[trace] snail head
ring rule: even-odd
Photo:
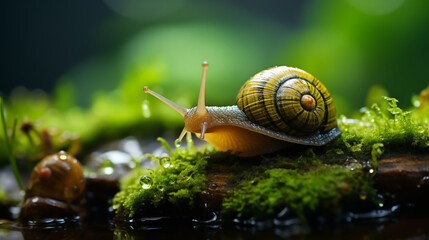
[[[206,76],[208,64],[205,60],[202,64],[203,69],[203,73],[200,88],[197,106],[193,108],[189,109],[185,108],[155,92],[151,90],[146,86],[144,88],[144,92],[152,95],[168,105],[175,110],[184,117],[185,122],[185,126],[182,131],[177,141],[181,141],[187,132],[197,133],[201,139],[204,139],[205,134],[211,120],[210,116],[206,108],[205,101],[205,94]]]

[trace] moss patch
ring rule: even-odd
[[[397,100],[393,98],[384,97],[386,104],[382,104],[386,107],[381,108],[376,104],[372,105],[372,109],[364,109],[362,117],[358,120],[354,119],[349,119],[343,116],[340,117],[339,126],[342,129],[343,133],[333,145],[348,152],[356,154],[371,154],[373,159],[377,158],[383,153],[383,149],[408,150],[410,149],[427,151],[429,147],[429,127],[427,117],[415,114],[410,111],[404,111],[397,106]]]
[[[307,215],[318,213],[337,213],[343,210],[339,207],[345,203],[357,202],[361,200],[359,196],[363,193],[362,198],[367,198],[370,194],[370,199],[374,199],[375,193],[371,186],[370,182],[366,176],[359,172],[352,172],[339,166],[324,166],[305,172],[301,172],[295,169],[278,169],[280,168],[266,170],[262,175],[251,180],[243,182],[238,190],[234,191],[224,199],[222,211],[223,218],[234,218],[232,217],[244,218],[263,219],[276,217],[287,207],[291,214],[305,220]]]
[[[195,196],[204,189],[207,181],[205,169],[207,165],[206,152],[199,152],[194,149],[191,141],[187,141],[190,145],[189,149],[185,149],[179,148],[174,152],[164,139],[159,138],[163,147],[169,151],[170,156],[160,157],[149,155],[153,161],[157,161],[159,165],[153,169],[136,168],[130,175],[121,181],[121,191],[117,194],[113,200],[113,206],[117,214],[124,215],[131,217],[138,214],[165,206],[191,209],[194,205]]]

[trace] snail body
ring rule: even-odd
[[[237,105],[224,107],[205,107],[205,82],[207,65],[206,61],[203,65],[203,74],[197,107],[186,109],[169,100],[145,87],[144,91],[153,95],[169,105],[181,114],[185,120],[185,126],[178,140],[182,139],[187,132],[193,132],[200,138],[207,141],[222,151],[228,151],[236,155],[245,157],[274,152],[292,144],[297,144],[317,146],[324,145],[339,135],[341,131],[337,126],[335,107],[332,98],[324,86],[310,74],[302,70],[283,66],[271,68],[260,72],[245,83],[237,96]]]

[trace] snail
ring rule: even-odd
[[[20,213],[20,219],[25,219],[36,220],[51,217],[63,217],[71,215],[76,215],[80,210],[79,206],[83,196],[86,184],[86,180],[83,174],[82,168],[78,160],[63,151],[47,156],[35,166],[29,180],[26,190],[25,200]]]
[[[197,107],[187,109],[169,100],[144,86],[144,92],[149,93],[167,104],[178,112],[184,117],[185,125],[177,141],[180,142],[187,132],[195,133],[199,138],[208,142],[222,151],[228,151],[238,156],[247,157],[274,152],[293,144],[319,146],[324,145],[340,135],[341,131],[337,126],[335,105],[331,96],[324,85],[309,73],[297,68],[282,66],[275,67],[264,70],[256,74],[243,85],[237,97],[237,105],[222,107],[205,107],[205,88],[208,63],[203,62],[203,73]]]

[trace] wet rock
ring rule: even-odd
[[[86,194],[84,199],[85,203],[86,210],[88,214],[88,218],[98,218],[102,219],[102,221],[106,220],[109,214],[108,210],[110,206],[110,201],[119,190],[119,182],[116,180],[104,178],[87,178]]]
[[[209,181],[208,188],[205,190],[201,192],[201,197],[204,203],[209,209],[216,210],[220,210],[220,205],[221,207],[222,200],[227,191],[228,187],[228,180],[230,179],[231,175],[230,173],[212,173],[207,175],[208,181]]]
[[[100,177],[118,180],[128,173],[134,168],[136,167],[136,162],[135,160],[140,158],[143,154],[143,150],[139,142],[136,138],[129,137],[117,141],[111,142],[100,148],[88,155],[87,159],[85,161],[85,165],[89,171],[86,173],[88,177],[95,178]]]
[[[382,194],[395,200],[413,202],[418,202],[429,199],[429,155],[407,155],[405,156],[394,157],[381,160],[378,165],[378,170],[375,181],[376,187]]]
[[[217,211],[221,209],[222,200],[227,192],[228,191],[234,188],[235,185],[232,183],[231,178],[248,167],[241,165],[236,165],[232,166],[219,164],[210,164],[208,170],[207,178],[208,180],[207,189],[201,192],[200,196],[203,202],[204,206],[212,210]]]
[[[61,219],[69,217],[75,216],[79,213],[83,213],[83,209],[79,206],[74,204],[70,204],[50,198],[34,196],[26,199],[21,209],[20,216],[20,221],[34,221],[38,222],[45,219],[50,218],[59,218]]]

